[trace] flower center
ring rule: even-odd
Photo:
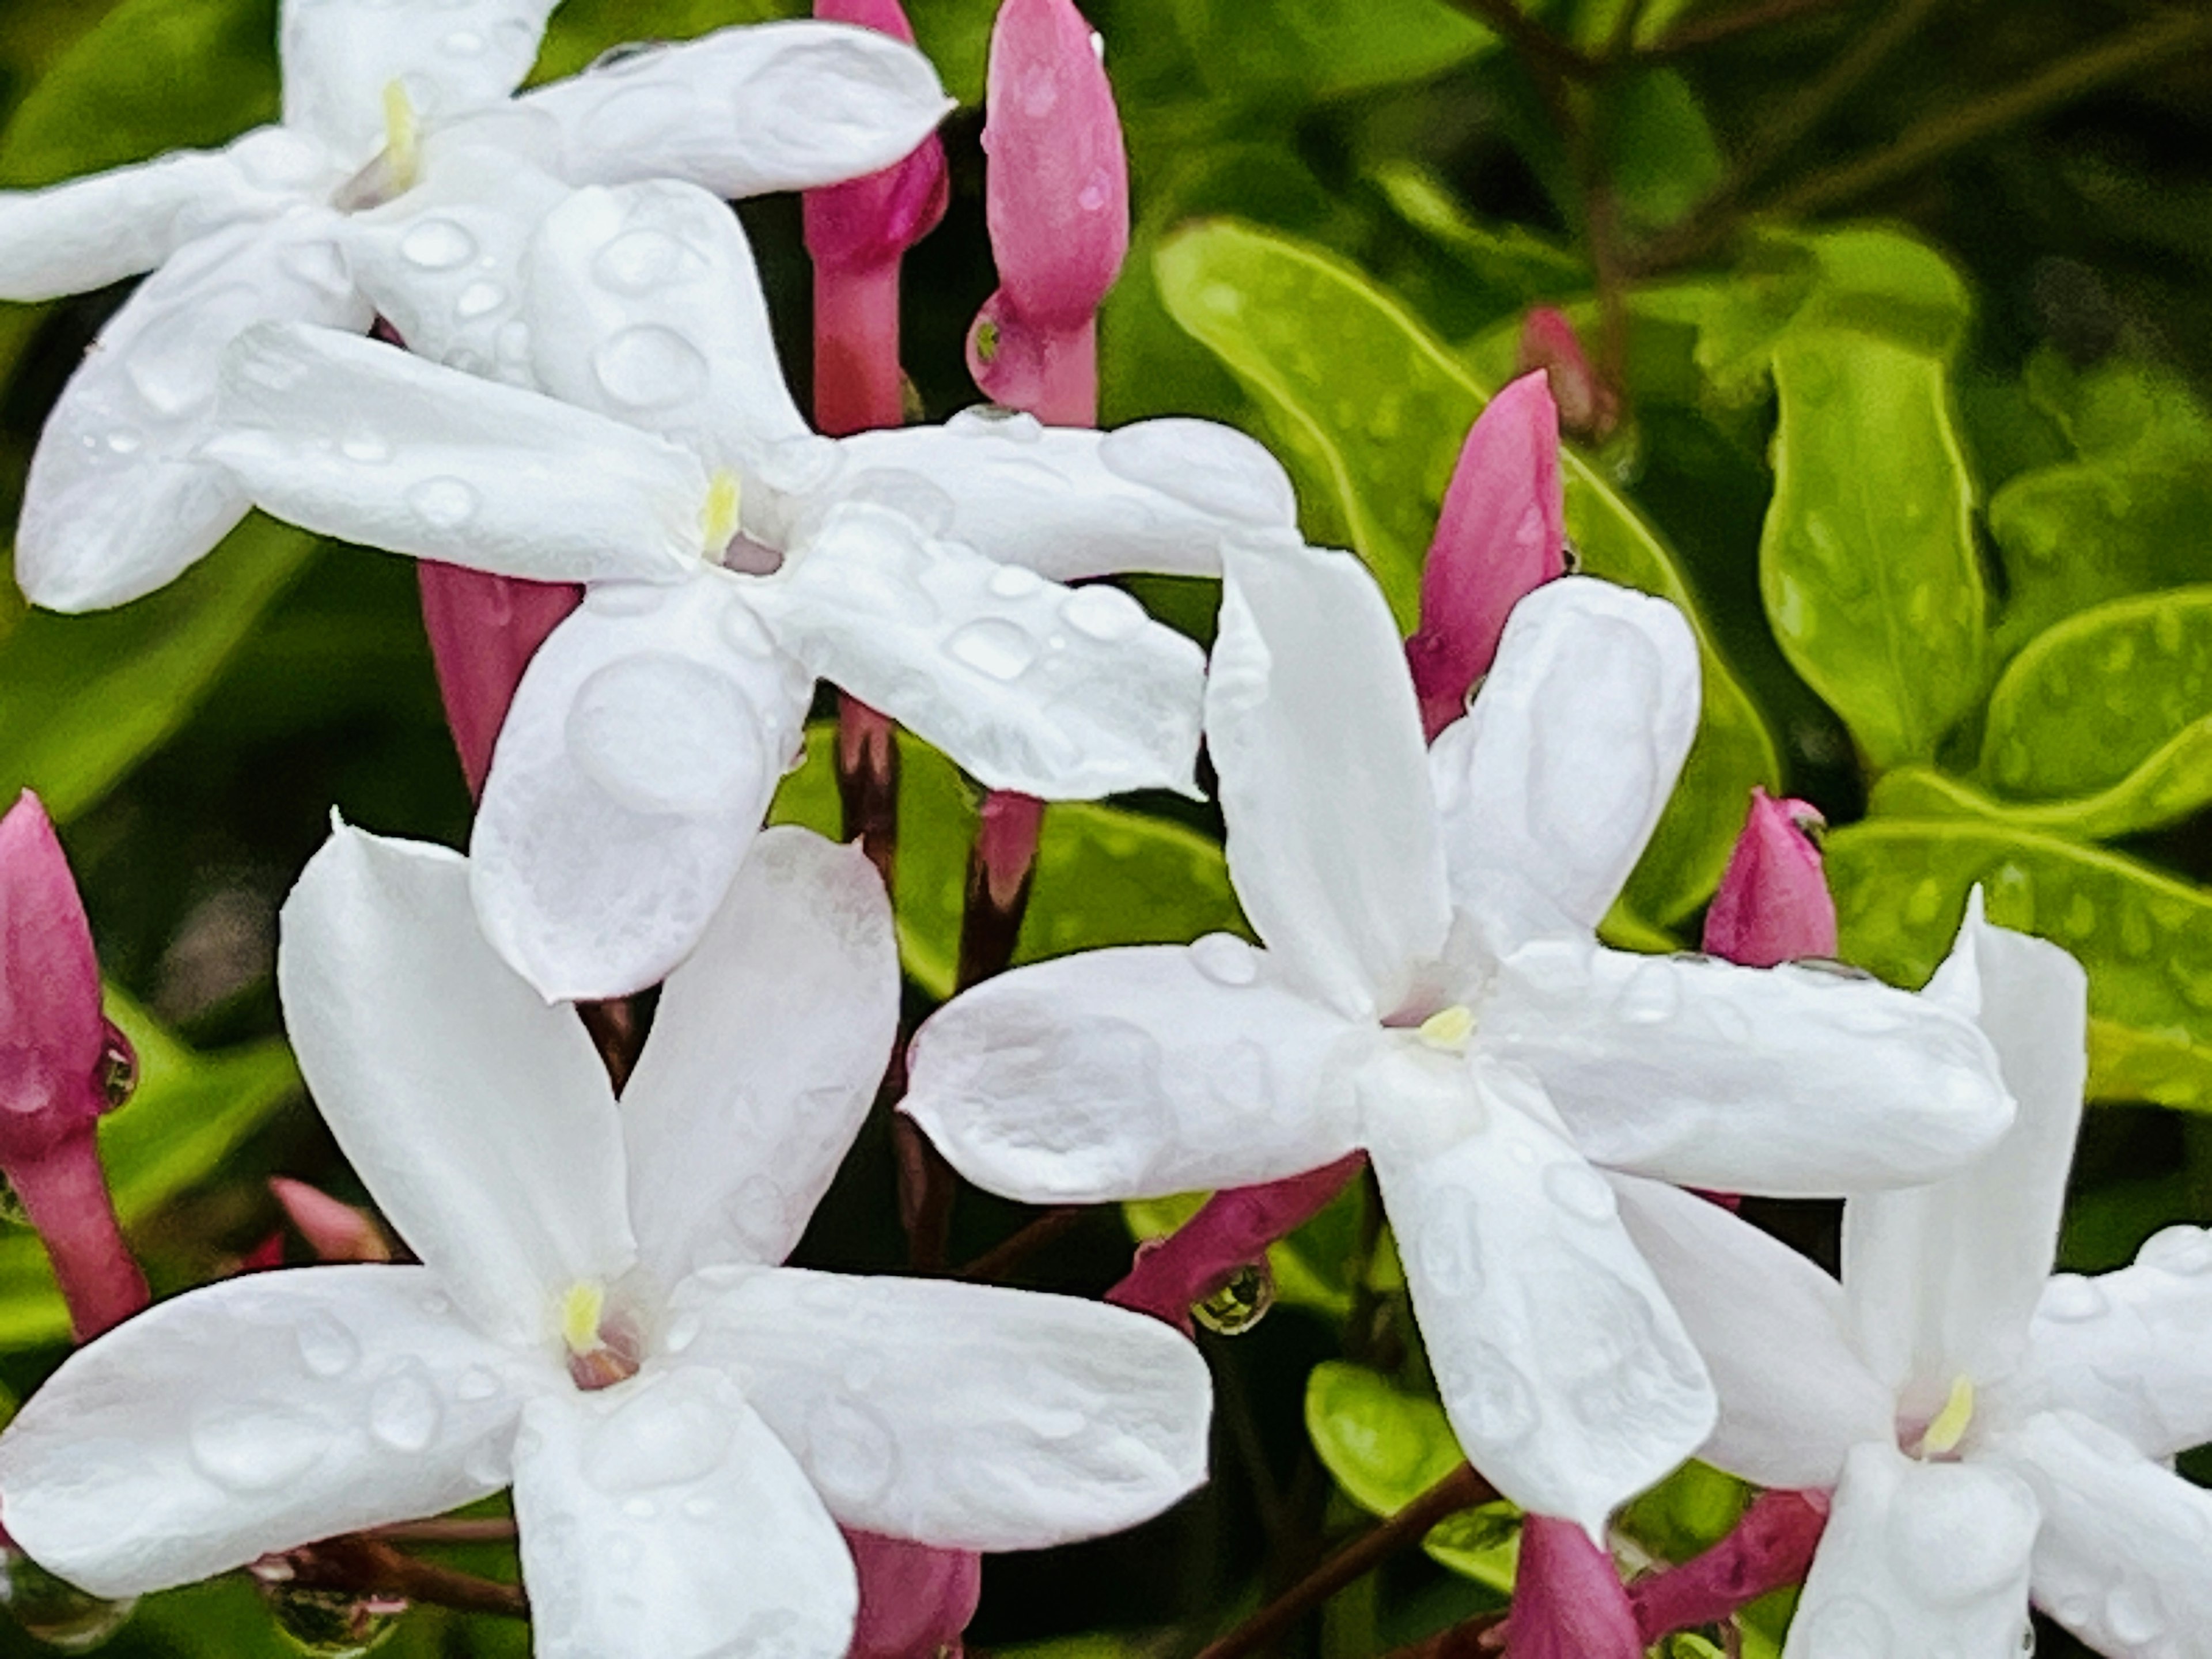
[[[386,133],[386,155],[391,187],[395,194],[403,194],[412,188],[419,177],[421,126],[420,118],[403,83],[395,78],[384,88],[383,104]]]
[[[561,1302],[560,1331],[568,1355],[568,1370],[578,1389],[595,1392],[635,1376],[641,1366],[635,1338],[626,1331],[611,1327],[606,1318],[606,1291],[598,1281],[580,1281],[570,1287]]]
[[[1975,1410],[1975,1389],[1970,1377],[1963,1373],[1954,1377],[1946,1403],[1929,1424],[1921,1438],[1917,1455],[1923,1458],[1944,1458],[1955,1451],[1970,1427]]]
[[[1416,1035],[1424,1046],[1448,1054],[1464,1054],[1478,1023],[1474,1010],[1466,1004],[1453,1004],[1426,1018],[1417,1029]]]
[[[738,530],[741,516],[742,492],[740,481],[736,474],[726,469],[719,469],[714,473],[702,512],[702,556],[709,564],[721,564],[726,551]]]

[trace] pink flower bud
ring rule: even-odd
[[[1431,739],[1464,713],[1467,694],[1492,665],[1507,617],[1520,599],[1565,569],[1565,508],[1559,461],[1559,414],[1544,376],[1530,374],[1510,384],[1492,400],[1469,431],[1445,496],[1422,577],[1420,627],[1406,647],[1427,736]]]
[[[867,270],[895,262],[942,221],[949,199],[949,178],[942,143],[933,133],[902,161],[871,175],[804,192],[805,243],[817,267]],[[818,20],[867,27],[912,46],[915,36],[898,0],[815,0],[814,15]]]
[[[500,731],[522,675],[543,641],[581,601],[581,589],[574,586],[526,581],[425,560],[417,564],[423,616],[447,719],[471,796],[480,797]]]
[[[981,1556],[971,1552],[939,1548],[850,1529],[845,1534],[853,1554],[860,1584],[860,1607],[848,1659],[930,1659],[948,1650],[956,1659],[961,1650],[961,1638],[975,1610],[981,1590]]]
[[[1807,831],[1825,823],[1816,808],[1797,799],[1774,800],[1755,787],[1747,818],[1706,917],[1702,941],[1706,952],[1741,964],[1767,968],[1793,958],[1834,957],[1838,945],[1836,908],[1826,882],[1820,853]]]
[[[58,840],[38,797],[27,790],[0,822],[0,1166],[42,1157],[61,1140],[85,1133],[107,1106],[106,1079],[109,1029],[102,1013],[101,988],[88,921]]]
[[[1824,1529],[1830,1505],[1827,1494],[1820,1492],[1774,1490],[1759,1495],[1725,1539],[1681,1565],[1640,1579],[1631,1594],[1641,1642],[1652,1644],[1673,1632],[1721,1622],[1754,1599],[1804,1579]]]
[[[1597,441],[1609,435],[1619,422],[1619,398],[1589,361],[1571,324],[1561,312],[1549,307],[1536,307],[1526,316],[1517,356],[1520,372],[1544,371],[1559,408],[1560,425],[1577,438]]]
[[[270,1179],[269,1188],[295,1226],[320,1261],[328,1263],[384,1263],[392,1260],[392,1250],[380,1227],[368,1213],[332,1197],[307,1183],[282,1176]]]
[[[1506,1647],[1511,1659],[1642,1659],[1645,1646],[1612,1557],[1575,1523],[1530,1513],[1524,1521]]]

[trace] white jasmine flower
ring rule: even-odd
[[[0,1436],[0,1498],[11,1538],[45,1566],[99,1595],[128,1595],[196,1580],[327,1535],[441,1511],[512,1485],[539,1655],[596,1659],[842,1655],[854,1622],[856,1583],[837,1524],[945,1547],[993,1550],[1045,1546],[1135,1523],[1201,1480],[1209,1391],[1204,1366],[1178,1336],[1135,1314],[1063,1298],[968,1285],[842,1277],[781,1268],[875,1092],[896,1028],[898,975],[889,907],[860,854],[788,829],[765,835],[697,955],[669,981],[641,1060],[617,1108],[594,1049],[569,1009],[548,1007],[497,960],[473,927],[458,856],[339,829],[286,905],[278,980],[302,1066],[335,1136],[422,1265],[329,1267],[242,1276],[162,1303],[74,1355]]]
[[[2011,1115],[1986,1042],[1966,1018],[1881,985],[1812,970],[1614,953],[1592,936],[1656,823],[1696,729],[1698,665],[1691,629],[1669,605],[1587,578],[1561,579],[1520,602],[1474,709],[1427,750],[1399,639],[1371,578],[1344,554],[1231,554],[1206,712],[1237,888],[1265,950],[1218,934],[1188,946],[1103,950],[1012,971],[956,998],[917,1034],[906,1106],[959,1171],[988,1189],[1037,1202],[1121,1199],[1272,1181],[1366,1148],[1373,1160],[1443,1404],[1470,1459],[1523,1507],[1599,1528],[1610,1508],[1665,1474],[1706,1438],[1715,1404],[1703,1364],[1620,1221],[1598,1164],[1711,1188],[1800,1194],[1935,1178],[1990,1144]]]

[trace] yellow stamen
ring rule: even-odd
[[[1418,1029],[1418,1036],[1425,1046],[1454,1054],[1465,1053],[1476,1024],[1474,1012],[1465,1005],[1452,1005],[1429,1017]]]
[[[396,78],[386,84],[382,95],[386,132],[386,153],[393,191],[400,194],[412,188],[419,174],[421,128],[418,114],[403,83]]]
[[[1963,1438],[1971,1422],[1974,1411],[1975,1392],[1971,1378],[1962,1374],[1954,1378],[1947,1403],[1929,1424],[1922,1440],[1923,1454],[1942,1456],[1954,1450]]]
[[[569,1289],[562,1304],[561,1323],[562,1339],[571,1353],[581,1358],[602,1346],[599,1328],[605,1304],[605,1291],[602,1285],[593,1281],[580,1281]]]
[[[702,513],[702,532],[707,558],[718,562],[740,526],[741,486],[738,476],[726,470],[717,470],[713,477]]]

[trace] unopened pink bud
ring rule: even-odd
[[[1506,1650],[1512,1659],[1642,1659],[1645,1648],[1626,1592],[1610,1555],[1575,1522],[1531,1514],[1526,1517],[1522,1533]]]
[[[1509,385],[1490,402],[1468,434],[1446,495],[1423,573],[1420,626],[1406,647],[1427,736],[1431,739],[1464,713],[1466,696],[1492,663],[1509,614],[1522,598],[1565,569],[1565,506],[1559,462],[1559,414],[1543,374],[1528,374]]]
[[[981,1556],[972,1552],[941,1548],[849,1529],[845,1534],[854,1560],[860,1587],[860,1607],[848,1659],[958,1659],[964,1632],[981,1598]]]
[[[1702,940],[1706,952],[1743,965],[1767,968],[1797,957],[1833,957],[1838,949],[1838,914],[1826,880],[1820,852],[1808,832],[1825,823],[1818,810],[1802,800],[1773,799],[1754,786],[1749,814],[1706,917]]]
[[[85,1131],[108,1105],[105,1086],[109,1030],[102,1012],[100,981],[88,921],[54,829],[37,796],[27,790],[0,822],[0,1166],[43,1156],[61,1140]]]
[[[817,267],[870,270],[897,259],[941,222],[949,199],[949,178],[942,143],[933,133],[902,161],[871,175],[804,193],[805,244]],[[915,36],[899,0],[815,0],[813,13],[818,20],[866,27],[913,46]]]
[[[1545,372],[1559,408],[1560,426],[1578,438],[1595,441],[1609,435],[1619,422],[1619,398],[1590,362],[1572,325],[1562,313],[1551,307],[1537,307],[1527,313],[1518,349],[1518,367],[1521,373]]]
[[[446,712],[471,797],[480,797],[499,733],[522,675],[544,638],[581,602],[581,589],[573,585],[532,582],[425,560],[418,562],[422,608]]]
[[[282,1176],[270,1179],[269,1188],[290,1220],[320,1261],[329,1263],[383,1263],[392,1260],[392,1249],[373,1217],[304,1182]]]
[[[1816,1491],[1773,1490],[1759,1495],[1725,1539],[1682,1565],[1638,1580],[1631,1595],[1641,1643],[1654,1644],[1670,1632],[1723,1622],[1742,1607],[1771,1591],[1803,1581],[1825,1527],[1830,1506],[1828,1494]]]

